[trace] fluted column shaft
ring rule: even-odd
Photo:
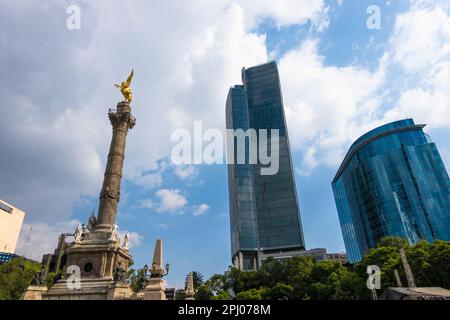
[[[120,102],[117,106],[117,111],[110,110],[108,114],[112,127],[113,133],[109,151],[107,164],[105,172],[103,185],[100,194],[100,200],[96,230],[99,231],[109,231],[114,224],[116,224],[117,208],[120,198],[120,190],[124,157],[125,157],[125,147],[128,130],[133,128],[135,124],[135,120],[131,113],[131,108],[127,102]]]

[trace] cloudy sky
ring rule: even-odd
[[[339,164],[352,141],[365,132],[384,123],[408,117],[427,125],[426,130],[437,144],[447,168],[450,164],[450,7],[448,0],[281,0],[265,1],[251,0],[129,1],[109,0],[23,1],[3,0],[0,9],[0,97],[0,198],[26,211],[27,215],[18,248],[19,252],[36,259],[42,254],[54,250],[59,232],[71,232],[77,223],[86,221],[92,210],[96,210],[111,134],[107,113],[122,98],[113,84],[124,79],[131,69],[135,68],[133,110],[138,122],[128,137],[118,221],[122,232],[131,231],[133,256],[138,267],[150,262],[155,239],[163,238],[165,259],[173,265],[167,283],[181,288],[186,272],[197,270],[208,276],[225,271],[230,261],[227,173],[225,165],[195,165],[175,166],[170,159],[172,131],[181,127],[192,131],[194,120],[203,121],[203,128],[225,128],[225,97],[229,87],[241,83],[240,69],[276,59],[279,67],[307,248],[325,247],[332,252],[345,250],[330,184]],[[367,7],[377,4],[381,14],[381,29],[367,28]],[[80,29],[67,28],[68,10],[72,4],[80,7]]]

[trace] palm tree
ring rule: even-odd
[[[204,283],[204,277],[200,272],[196,271],[192,271],[193,277],[193,282],[194,290],[195,290]],[[187,286],[189,274],[185,276],[185,288],[187,288]]]

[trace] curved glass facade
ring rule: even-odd
[[[229,196],[231,235],[233,261],[238,260],[239,267],[244,270],[254,269],[258,267],[258,252],[283,251],[304,249],[304,242],[291,159],[280,84],[277,66],[274,62],[242,70],[243,85],[237,85],[230,89],[227,100],[226,111],[227,129],[255,129],[258,135],[260,129],[279,129],[279,171],[273,175],[260,175],[261,164],[232,164],[228,166],[229,186]],[[248,155],[248,144],[245,151]],[[236,155],[236,141],[234,145]]]
[[[412,244],[424,239],[431,242],[437,239],[450,241],[450,179],[436,146],[423,131],[424,125],[415,125],[411,118],[383,125],[369,132],[357,139],[350,148],[333,181],[332,185],[347,253],[351,263],[360,261],[369,248],[373,248],[382,237],[395,236],[406,238]]]

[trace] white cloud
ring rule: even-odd
[[[450,128],[450,48],[450,6],[445,7],[440,1],[413,2],[411,9],[397,16],[394,28],[386,47],[384,54],[380,57],[378,67],[373,71],[354,63],[344,67],[327,66],[318,51],[318,40],[307,39],[297,48],[287,53],[281,58],[279,66],[291,143],[295,150],[300,150],[303,160],[298,172],[307,175],[321,163],[335,167],[339,164],[351,143],[362,134],[378,126],[388,122],[412,117],[416,122],[428,124],[428,131],[438,128]]]
[[[131,249],[134,247],[140,247],[142,244],[143,236],[136,232],[130,232],[127,230],[122,230],[124,231],[119,231],[119,235],[120,243],[122,244],[124,240],[125,235],[128,231],[129,235],[129,249]]]
[[[198,177],[199,171],[198,167],[197,167],[193,165],[178,165],[180,166],[175,166],[175,167],[174,171],[176,176],[182,180],[190,180],[194,179]]]
[[[271,18],[279,26],[311,21],[318,22],[323,18],[324,1],[308,0],[235,1],[230,0],[182,2],[178,1],[93,1],[80,3],[82,16],[81,30],[67,30],[65,22],[67,2],[59,2],[53,6],[43,5],[38,1],[18,2],[2,1],[0,16],[0,68],[7,77],[0,78],[0,93],[7,108],[0,108],[0,119],[6,119],[0,127],[0,162],[2,169],[0,189],[5,190],[4,198],[27,211],[27,221],[65,221],[72,213],[72,204],[82,195],[97,195],[100,189],[111,136],[111,129],[106,116],[107,109],[121,99],[119,91],[113,88],[113,84],[125,78],[131,68],[135,68],[133,112],[137,119],[137,126],[129,132],[123,178],[136,181],[141,187],[158,188],[164,181],[159,173],[148,173],[148,169],[170,153],[170,134],[174,128],[191,125],[194,119],[207,119],[211,127],[223,127],[224,100],[229,86],[240,81],[240,68],[267,61],[265,36],[252,31],[262,19]]]
[[[17,246],[16,253],[37,261],[41,261],[43,255],[46,254],[53,253],[57,246],[59,237],[61,233],[70,233],[74,231],[76,227],[80,222],[75,220],[60,222],[51,224],[43,223],[35,223],[31,224],[27,223],[23,223],[22,229]]]
[[[422,123],[429,124],[429,128],[447,127],[450,125],[450,121],[449,117],[445,117],[445,115],[450,115],[450,96],[444,92],[439,90],[428,91],[421,88],[417,88],[403,92],[398,102],[398,107],[389,111],[386,115],[386,119],[399,119],[407,117],[412,117]]]
[[[197,217],[198,216],[200,216],[206,214],[210,207],[206,204],[201,204],[199,205],[195,205],[193,209],[194,211],[193,215]]]
[[[256,0],[244,0],[239,3],[245,8],[248,13],[249,23],[254,26],[264,18],[270,18],[274,20],[275,24],[279,27],[297,24],[303,24],[310,21],[314,24],[320,24],[320,21],[323,17],[323,12],[327,9],[323,0],[268,0],[264,1]]]
[[[410,11],[397,17],[393,34],[390,43],[393,50],[393,61],[403,66],[409,72],[425,71],[431,68],[442,59],[448,60],[450,52],[450,18],[446,12],[439,6],[434,6],[423,9]]]
[[[130,177],[130,180],[138,186],[143,187],[147,189],[152,189],[160,187],[164,181],[163,176],[168,166],[167,162],[164,160],[160,160],[156,165],[156,169],[138,172],[136,176]]]
[[[155,224],[155,227],[161,229],[165,230],[166,229],[168,228],[168,225],[163,223],[158,223],[160,224]]]
[[[301,171],[306,174],[321,162],[330,165],[336,165],[341,160],[345,150],[344,146],[348,144],[352,138],[361,133],[368,128],[367,124],[380,104],[376,94],[385,75],[382,68],[373,73],[357,66],[337,67],[325,65],[324,59],[317,51],[317,40],[306,40],[300,47],[289,52],[283,56],[279,63],[279,67],[291,144],[295,150],[306,150],[303,161]]]
[[[146,199],[142,200],[139,206],[139,208],[144,208],[149,209],[153,208],[154,204],[152,200],[153,199]]]
[[[397,17],[395,30],[390,40],[393,62],[402,66],[405,70],[403,80],[406,84],[395,107],[387,112],[385,116],[386,120],[402,117],[413,117],[419,122],[428,124],[428,129],[443,128],[450,128],[450,77],[450,7],[445,11],[443,5],[431,5],[427,2],[420,2],[417,9],[413,9]]]
[[[158,206],[156,210],[157,212],[182,213],[182,211],[188,203],[188,202],[185,196],[181,195],[181,191],[177,189],[160,189],[155,194],[158,199],[159,197],[159,202]]]
[[[135,183],[139,186],[141,186],[150,189],[156,188],[161,186],[163,182],[162,172],[158,172],[154,173],[142,174],[135,179]]]

